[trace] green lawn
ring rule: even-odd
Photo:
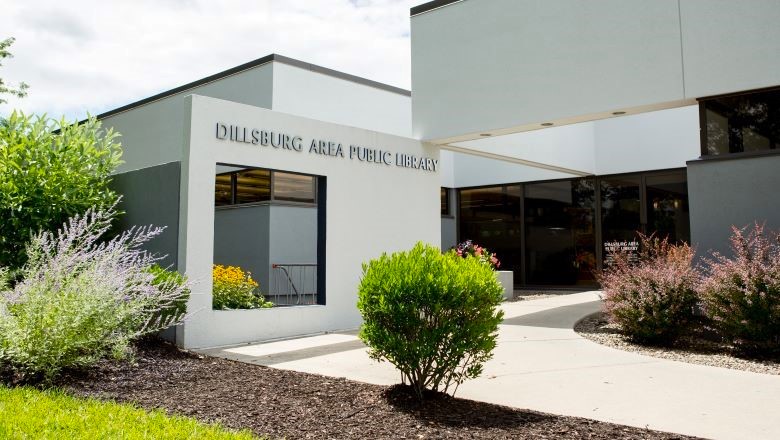
[[[190,418],[168,416],[162,411],[146,411],[130,405],[72,397],[58,391],[42,391],[29,387],[11,388],[0,386],[0,439],[7,439],[177,439],[255,439],[248,431],[234,432],[217,425],[207,425]]]

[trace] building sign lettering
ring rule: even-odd
[[[639,242],[635,240],[613,240],[613,241],[604,241],[604,260],[605,266],[611,266],[614,262],[614,253],[623,253],[628,254],[628,261],[631,263],[637,262],[639,255]]]
[[[416,169],[433,172],[437,172],[439,160],[405,153],[395,153],[382,149],[350,144],[346,145],[328,140],[314,139],[304,142],[303,137],[277,132],[257,129],[222,123],[216,123],[216,139],[278,149],[294,151],[300,153],[306,151],[310,154],[347,159],[362,162],[382,165]],[[308,149],[303,147],[309,145]]]

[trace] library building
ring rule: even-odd
[[[151,248],[194,282],[187,321],[169,333],[184,348],[212,347],[358,328],[357,291],[363,263],[386,252],[406,250],[420,240],[447,249],[470,239],[498,254],[508,296],[516,289],[598,289],[595,273],[609,264],[610,250],[639,251],[637,231],[692,244],[702,258],[712,251],[728,252],[731,229],[759,222],[780,230],[780,206],[776,196],[780,175],[780,8],[774,1],[718,2],[718,8],[699,0],[634,0],[538,2],[527,0],[438,0],[411,8],[411,91],[283,56],[269,55],[99,115],[104,125],[121,132],[125,161],[113,180],[123,197],[124,223],[168,226]],[[238,267],[249,273],[272,308],[220,310],[212,307],[214,265]]]

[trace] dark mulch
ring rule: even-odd
[[[204,421],[218,421],[231,428],[247,428],[261,435],[288,439],[311,438],[393,438],[558,439],[675,439],[687,437],[584,419],[516,409],[441,395],[431,395],[420,405],[403,386],[383,387],[316,375],[280,370],[221,359],[191,355],[164,343],[147,341],[139,347],[134,364],[105,364],[89,375],[68,375],[58,385],[76,394],[136,403],[144,408],[163,408],[169,412],[194,417]]]

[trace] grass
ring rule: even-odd
[[[253,435],[247,431],[236,432],[228,430],[219,425],[207,425],[190,418],[166,415],[162,410],[146,411],[130,405],[73,397],[59,391],[42,391],[28,387],[9,388],[0,386],[0,438],[5,439],[109,439],[254,439]]]

